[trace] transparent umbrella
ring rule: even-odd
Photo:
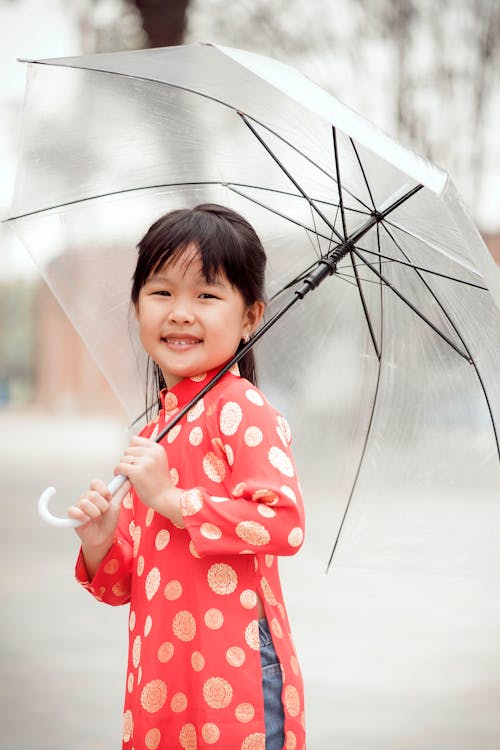
[[[20,158],[11,221],[49,285],[132,418],[143,410],[144,364],[128,299],[138,240],[152,221],[168,210],[209,201],[229,205],[250,220],[263,240],[269,259],[267,290],[270,302],[265,334],[255,336],[262,386],[276,404],[287,413],[296,434],[295,450],[309,511],[309,531],[324,559],[364,566],[402,565],[425,570],[490,575],[500,567],[500,472],[498,426],[500,414],[500,279],[495,265],[466,212],[447,173],[403,147],[294,70],[274,60],[239,50],[207,45],[188,46],[29,62]]]

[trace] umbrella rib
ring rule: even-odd
[[[344,239],[328,219],[304,190],[262,137],[256,130],[250,122],[249,118],[244,113],[239,112],[240,117],[249,129],[265,149],[281,170],[288,178],[314,210],[337,237],[342,242]]]
[[[418,270],[415,271],[417,276],[436,302],[442,312],[455,332],[467,353],[467,358],[470,364],[473,366],[477,376],[485,399],[489,414],[495,439],[498,457],[500,462],[500,441],[493,413],[487,391],[479,369],[467,344],[460,332],[460,330],[449,315],[439,298],[425,278],[422,277]],[[405,251],[400,246],[387,228],[388,227],[384,227],[396,246],[406,259],[410,260]]]
[[[278,216],[279,217],[284,219],[295,225],[300,227],[307,231],[317,235],[317,236],[329,241],[331,240],[331,236],[325,234],[315,229],[310,227],[296,219],[292,218],[263,202],[241,191],[234,187],[234,183],[227,183],[226,187],[233,192]],[[343,241],[343,237],[339,239]]]
[[[374,200],[368,180],[366,174],[364,167],[353,139],[350,138],[351,145],[354,151],[357,161],[363,177],[364,182],[368,192],[372,205],[374,211],[376,207]]]
[[[381,352],[378,344],[365,296],[358,273],[358,271],[352,251],[349,254],[362,307],[372,343],[379,361],[381,358]],[[336,127],[332,125],[332,132],[336,173],[338,189],[340,210],[344,235],[344,240],[347,236],[347,228],[344,208],[342,180],[340,170]]]
[[[404,227],[389,220],[384,221],[384,227],[391,226],[396,230],[412,238],[417,240],[453,262],[465,268],[479,277],[481,277],[480,273],[465,262],[453,257],[450,254],[443,252],[443,250],[436,245],[434,245],[428,240],[424,239],[417,234]]]
[[[373,424],[381,377],[381,361],[379,358],[378,362],[377,379],[371,408],[369,421],[357,467],[350,492],[338,530],[326,568],[326,572],[328,572],[332,563],[344,525],[345,521],[350,509],[351,504],[357,485],[367,448]]]
[[[9,217],[3,221],[9,222],[54,210],[67,207],[78,204],[115,196],[124,195],[135,192],[156,190],[161,188],[176,187],[180,187],[222,185],[226,184],[218,180],[208,180],[206,181],[199,181],[172,183],[164,183],[160,184],[127,188],[112,191],[85,197],[80,197],[76,199],[58,204],[48,206],[21,214]],[[257,186],[247,186],[250,187],[259,187]]]
[[[462,351],[452,340],[431,321],[408,299],[379,271],[367,260],[363,256],[357,248],[353,247],[352,252],[363,261],[368,268],[388,287],[419,317],[438,335],[452,347],[458,354],[471,363],[473,362],[470,354],[465,346],[466,352]],[[426,282],[422,279],[424,283]]]
[[[370,416],[361,452],[349,495],[331,552],[327,565],[326,572],[330,569],[344,525],[347,516],[349,512],[363,464],[373,425],[376,406],[381,379],[382,365],[381,352],[378,358],[377,379],[370,412]],[[383,312],[384,312],[382,291],[383,285],[379,282],[380,292],[381,322],[381,328],[380,332],[381,340],[381,351],[383,346]],[[377,243],[380,247],[380,241],[379,224],[377,224]]]
[[[251,120],[270,133],[297,153],[335,183],[336,181],[332,174],[318,164],[297,147],[269,126],[250,115],[239,112],[240,116],[245,116],[247,120]],[[366,213],[371,211],[371,207],[369,206],[351,191],[345,188],[343,189],[347,194],[361,205],[366,210],[362,213]]]
[[[336,127],[332,125],[332,132],[334,151],[335,167],[337,180],[339,200],[339,204],[341,215],[344,239],[347,237],[347,230],[342,189],[343,191],[340,170],[338,148],[336,131]]]
[[[353,253],[351,250],[350,256],[356,284],[361,302],[365,318],[368,328],[371,340],[378,360],[381,361],[381,351],[378,345],[374,329],[365,296],[361,285],[361,281],[355,261],[353,257]]]
[[[476,288],[481,290],[488,291],[487,287],[462,279],[450,275],[413,264],[410,260],[406,261],[388,256],[378,252],[365,248],[361,248],[357,247],[364,252],[368,253],[389,262],[408,267],[412,269],[427,273]],[[384,223],[384,227],[387,232],[387,228]]]

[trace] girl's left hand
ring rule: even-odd
[[[142,503],[168,518],[177,525],[183,525],[179,502],[182,491],[172,483],[166,451],[160,444],[147,438],[136,436],[131,441],[120,461],[114,470],[114,474],[121,474],[127,476],[133,485]]]

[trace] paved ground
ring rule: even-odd
[[[281,564],[287,597],[306,680],[309,750],[498,750],[500,740],[500,586],[498,579],[479,580],[339,568],[328,576],[323,575],[324,563],[315,552],[314,523],[310,523],[309,541],[300,555]],[[0,412],[1,545],[0,614],[0,746],[6,750],[110,750],[120,748],[121,710],[126,648],[126,610],[99,606],[72,581],[72,569],[78,546],[74,532],[46,527],[36,516],[36,497],[49,484],[57,484],[61,510],[95,475],[111,479],[111,468],[124,440],[122,425],[107,420],[49,418],[40,414]]]

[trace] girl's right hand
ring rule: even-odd
[[[118,523],[121,503],[131,487],[130,481],[126,481],[112,497],[107,485],[102,480],[96,479],[91,482],[89,490],[81,496],[76,504],[68,508],[67,513],[69,517],[82,522],[75,530],[81,540],[83,547],[88,549],[95,548],[102,548],[106,552],[112,544],[115,531]]]

